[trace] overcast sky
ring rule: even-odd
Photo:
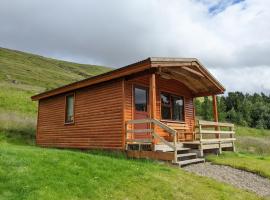
[[[56,58],[83,63],[106,65],[112,67],[120,67],[151,56],[172,57],[196,57],[214,74],[229,91],[239,90],[245,92],[262,92],[270,93],[270,0],[129,0],[43,0],[0,0],[0,46],[8,48],[21,50]]]

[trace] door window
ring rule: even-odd
[[[145,89],[139,88],[135,88],[135,107],[136,111],[147,112],[147,90]]]

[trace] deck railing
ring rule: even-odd
[[[235,135],[234,124],[229,123],[213,122],[209,121],[205,121],[199,120],[198,123],[198,130],[197,135],[199,135],[199,139],[200,141],[204,140],[215,139],[226,139],[235,138]]]
[[[234,124],[230,123],[215,122],[199,120],[198,123],[198,127],[197,125],[198,131],[197,131],[194,139],[199,140],[200,145],[201,155],[203,155],[203,145],[206,144],[218,144],[219,146],[219,153],[222,153],[222,147],[227,143],[231,143],[232,150],[235,151],[235,146],[234,141],[236,140],[235,137],[235,133]]]
[[[177,131],[175,130],[163,123],[158,120],[154,119],[139,119],[137,120],[130,120],[126,122],[126,141],[127,145],[129,144],[148,143],[146,142],[151,143],[156,139],[173,149],[174,153],[174,160],[176,163],[177,159]],[[155,132],[155,127],[159,127],[161,128],[173,136],[173,144],[169,142]],[[147,133],[151,134],[151,139],[136,139],[134,138],[134,134],[138,134],[139,133]],[[131,124],[133,125],[138,124],[148,124],[149,129],[140,129],[136,128],[128,129],[128,125],[130,125]],[[131,134],[130,136],[129,138],[129,134]]]

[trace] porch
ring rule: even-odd
[[[234,125],[230,123],[226,123],[214,122],[198,120],[195,126],[192,139],[183,141],[182,139],[187,133],[190,134],[186,124],[184,123],[165,123],[155,119],[141,119],[139,120],[130,120],[126,122],[126,148],[128,156],[138,158],[150,158],[158,160],[172,161],[172,163],[181,166],[205,161],[203,157],[205,152],[212,152],[220,154],[224,151],[230,150],[231,151],[235,151],[235,147],[234,143],[235,139],[235,134]],[[148,124],[149,129],[130,129],[127,127],[133,127],[137,124]],[[167,132],[169,136],[165,138],[159,135],[156,131],[159,128]],[[140,139],[140,134],[144,134],[144,139]],[[145,137],[146,133],[148,137]]]
[[[125,102],[123,106],[125,127],[123,128],[125,135],[124,145],[130,156],[135,157],[151,157],[157,159],[169,160],[176,164],[183,165],[195,162],[200,162],[204,161],[203,157],[205,152],[214,150],[218,153],[229,149],[234,150],[234,128],[233,124],[218,122],[217,98],[216,95],[224,93],[225,89],[197,60],[189,59],[175,59],[151,58],[151,65],[150,69],[132,75],[124,80],[124,94],[123,98]],[[212,96],[213,108],[213,116],[214,122],[199,121],[197,123],[195,119],[196,114],[194,100],[196,97]]]

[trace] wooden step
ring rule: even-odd
[[[198,155],[195,153],[185,153],[181,154],[178,154],[177,157],[180,158],[187,157],[194,156]]]
[[[180,147],[182,148],[177,148],[177,151],[189,151],[190,149],[191,148]]]
[[[177,163],[180,167],[185,166],[191,164],[199,163],[204,162],[205,162],[205,159],[203,158],[194,158],[196,159],[191,159],[177,162],[176,165]]]

